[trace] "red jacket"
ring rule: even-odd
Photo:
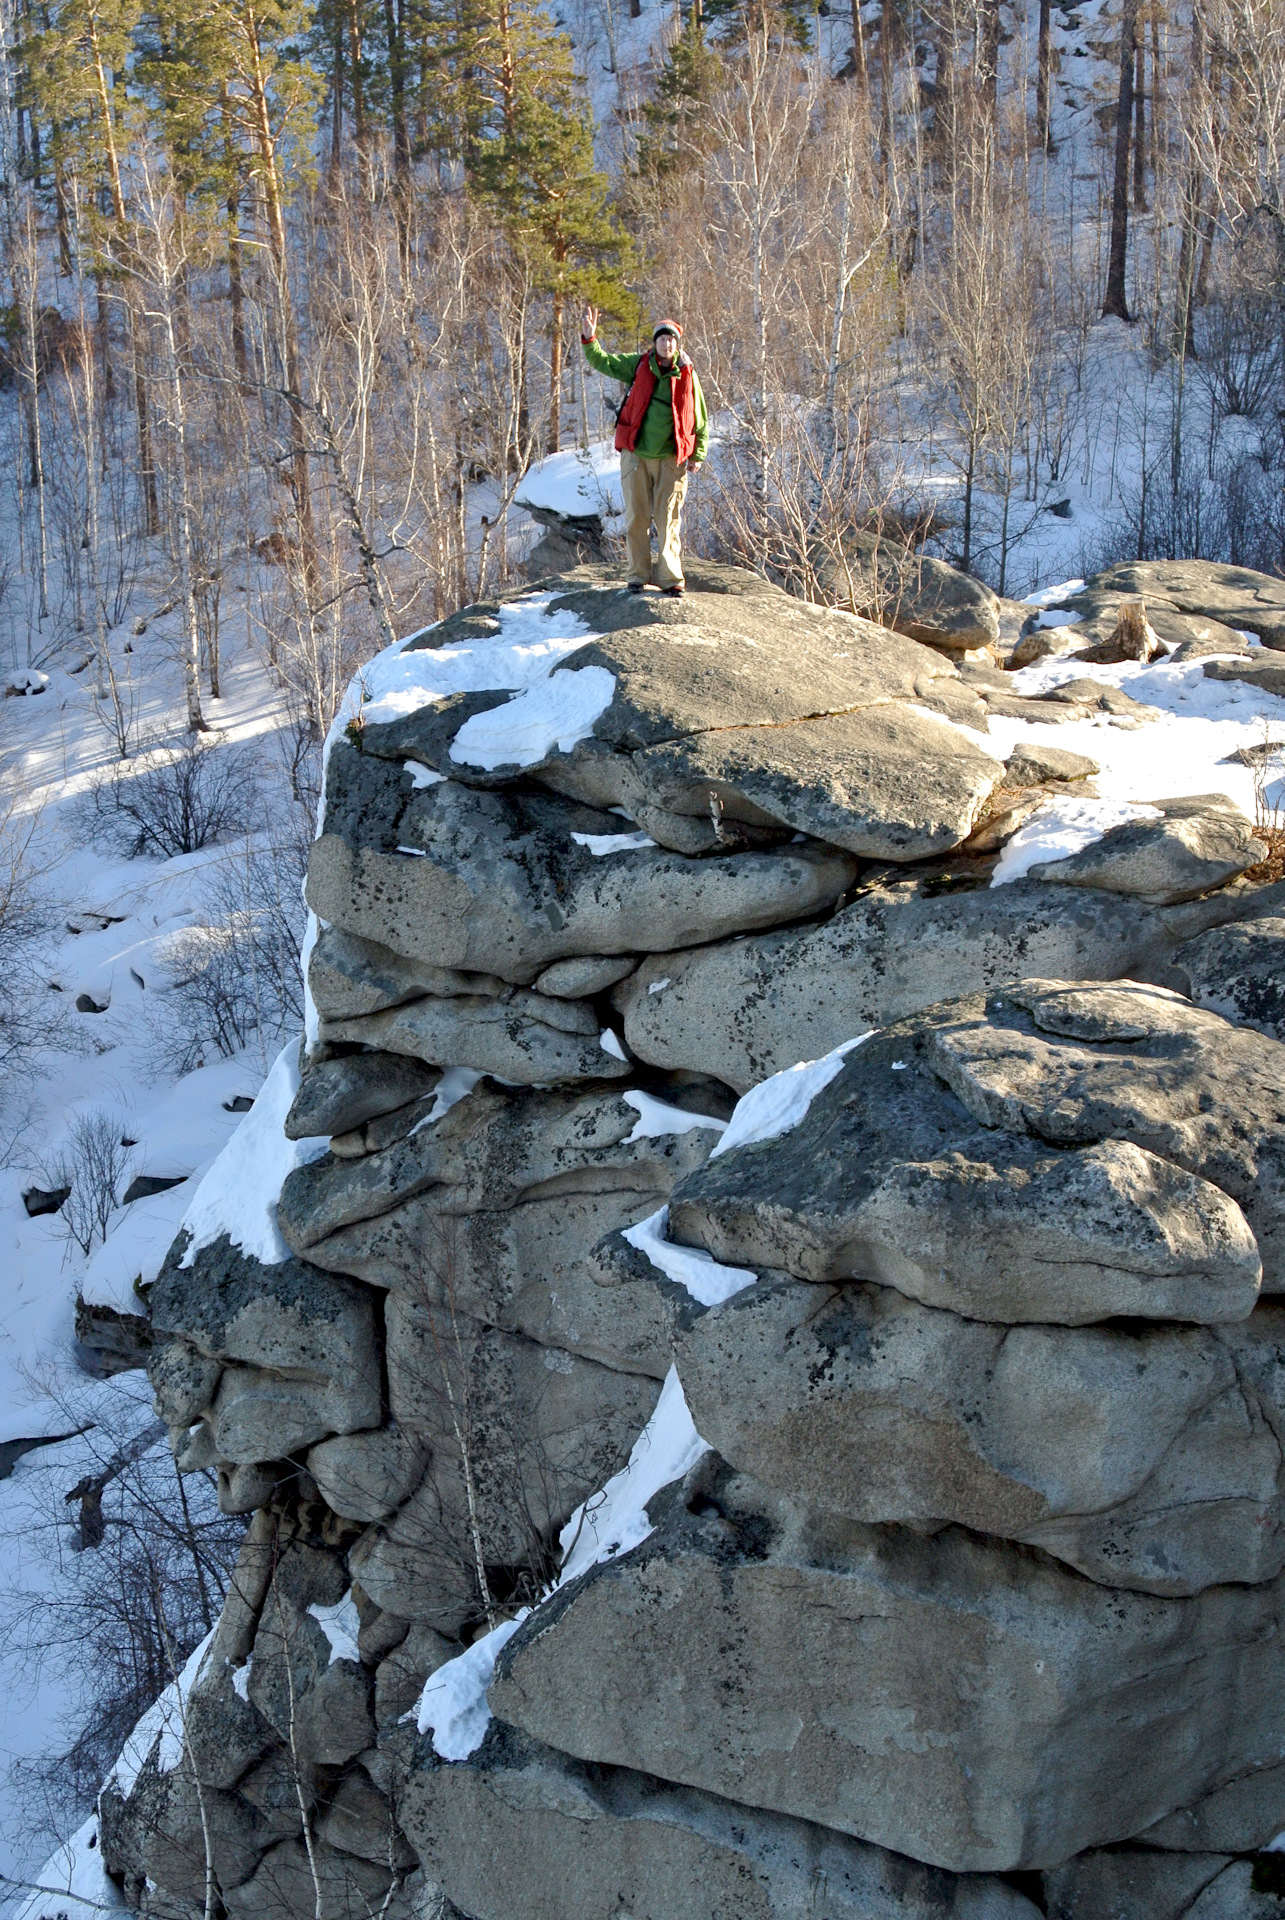
[[[614,443],[616,451],[633,450],[649,405],[655,392],[658,376],[652,365],[650,350],[640,358],[630,387],[618,417]],[[695,451],[696,417],[693,367],[689,358],[681,353],[678,370],[671,379],[670,388],[676,455],[679,464],[689,460]]]

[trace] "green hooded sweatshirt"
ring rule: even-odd
[[[669,370],[662,370],[652,350],[650,356],[657,383],[642,424],[634,450],[641,459],[676,458],[671,395],[672,377],[678,370],[678,362]],[[627,391],[644,356],[639,353],[608,353],[595,341],[581,341],[586,359],[593,371],[622,382]],[[698,463],[705,460],[708,442],[708,419],[706,403],[699,379],[693,367],[693,392],[695,411],[695,448],[693,457]]]

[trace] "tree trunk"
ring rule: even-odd
[[[894,129],[894,93],[898,27],[896,0],[882,0],[880,24],[881,138],[885,171],[890,170],[893,163]]]
[[[353,107],[353,123],[354,137],[361,166],[364,192],[369,192],[369,143],[365,107],[362,68],[363,57],[359,0],[350,0],[348,15],[348,58],[351,71],[350,82]]]
[[[1133,87],[1137,0],[1126,0],[1121,25],[1119,76],[1116,118],[1114,167],[1108,264],[1103,317],[1117,317],[1129,323],[1126,286],[1129,197],[1129,164],[1133,106]]]
[[[1134,100],[1133,204],[1136,211],[1147,211],[1145,172],[1146,166],[1145,43],[1143,35],[1137,36]]]
[[[311,497],[305,410],[302,395],[299,345],[290,292],[289,265],[280,180],[256,18],[247,12],[244,25],[249,59],[250,107],[255,142],[259,150],[259,183],[265,211],[270,255],[276,285],[284,383],[291,421],[291,456],[292,484],[305,578],[310,600],[315,599],[317,584],[317,543]]]
[[[863,23],[861,17],[861,0],[852,0],[851,12],[852,18],[853,46],[851,59],[852,75],[864,93],[868,87],[868,76]]]
[[[327,178],[327,186],[332,195],[337,191],[342,142],[344,48],[342,29],[336,24],[332,50],[331,93],[331,123]]]
[[[1051,132],[1051,0],[1039,0],[1038,53],[1036,103],[1037,143],[1042,151],[1049,153],[1053,151]]]
[[[238,382],[243,390],[248,389],[249,377],[245,322],[241,242],[239,236],[239,200],[234,192],[227,201],[229,292],[231,316],[231,338]]]
[[[180,577],[180,590],[186,633],[184,668],[188,731],[203,732],[208,730],[201,710],[199,677],[200,649],[193,558],[193,522],[188,451],[179,344],[175,324],[175,278],[166,263],[161,290],[164,302],[162,316],[171,409],[177,483],[177,541]],[[165,245],[164,239],[158,236],[158,245]]]
[[[141,480],[147,533],[154,534],[159,530],[159,515],[146,376],[145,352],[134,262],[126,259],[126,307],[129,323],[134,374],[135,402],[138,430]],[[91,6],[88,15],[91,48],[94,64],[99,106],[103,116],[105,145],[118,244],[128,252],[127,219],[112,107],[99,35],[96,9]]]
[[[400,0],[384,0],[384,8],[389,60],[390,99],[393,134],[394,172],[399,188],[403,195],[409,192],[411,168],[410,147],[405,108],[405,67]]]
[[[984,0],[977,57],[977,77],[980,96],[986,112],[993,118],[997,109],[997,93],[1000,23],[999,0]]]
[[[563,367],[563,342],[564,300],[563,289],[559,286],[553,291],[550,336],[550,378],[549,421],[547,451],[553,453],[559,452],[561,437],[561,386]]]

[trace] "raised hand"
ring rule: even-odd
[[[595,336],[599,317],[599,310],[590,303],[586,303],[583,309],[581,320],[581,337],[589,340]]]

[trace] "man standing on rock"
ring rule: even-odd
[[[706,402],[692,362],[680,348],[681,326],[667,318],[656,327],[650,352],[610,354],[596,344],[598,309],[587,304],[582,315],[581,340],[586,359],[592,370],[627,384],[627,392],[618,416],[614,443],[621,456],[621,481],[625,507],[630,592],[641,593],[653,577],[650,529],[655,522],[659,546],[654,583],[673,598],[682,597],[684,586],[681,550],[681,514],[689,476],[704,462],[709,437]]]

